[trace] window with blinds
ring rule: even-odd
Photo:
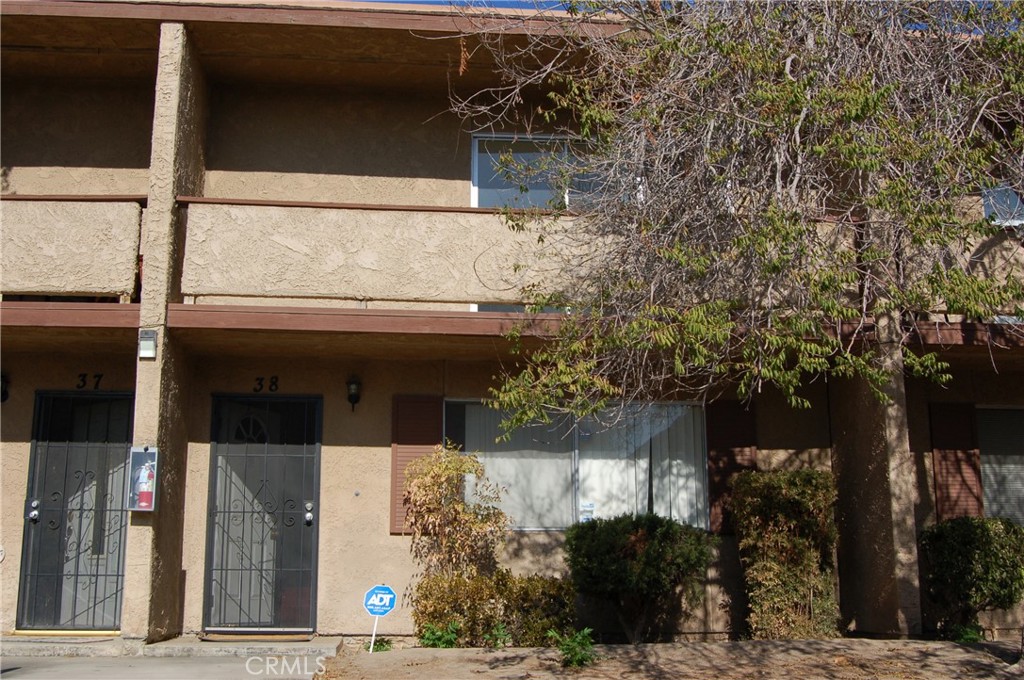
[[[984,512],[987,517],[1003,517],[1011,519],[1020,524],[1024,524],[1024,409],[1013,409],[977,408],[976,413],[976,423],[981,462],[981,473]]]

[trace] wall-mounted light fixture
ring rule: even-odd
[[[7,401],[9,396],[9,377],[5,374],[0,374],[0,403]]]
[[[347,381],[347,398],[352,407],[352,411],[354,412],[355,406],[360,400],[361,396],[361,384],[358,378],[354,376]]]
[[[138,357],[141,359],[155,359],[157,355],[157,330],[143,329],[139,331]]]

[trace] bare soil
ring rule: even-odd
[[[354,642],[343,645],[339,656],[330,660],[326,673],[317,680],[353,679],[420,680],[535,680],[547,678],[601,680],[693,679],[728,680],[806,680],[821,678],[840,680],[884,679],[889,680],[979,679],[996,680],[1024,678],[1024,663],[1016,663],[1017,644],[991,643],[967,646],[946,642],[847,639],[823,641],[787,641],[693,642],[640,645],[595,645],[600,660],[594,665],[580,669],[562,668],[558,650],[546,648],[517,648],[500,650],[407,648],[369,654]]]

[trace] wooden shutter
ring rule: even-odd
[[[731,493],[729,485],[731,478],[740,471],[756,468],[757,437],[754,413],[751,407],[737,401],[718,401],[707,404],[705,408],[706,432],[708,451],[708,482],[710,525],[711,530],[717,533],[733,533],[727,506]]]
[[[982,516],[983,507],[979,448],[977,442],[973,404],[953,403],[932,403],[930,407],[930,421],[935,489],[935,508],[938,521],[961,516]]]
[[[443,398],[438,396],[409,396],[395,395],[393,405],[393,420],[391,478],[391,499],[390,530],[393,535],[403,533],[405,528],[405,509],[403,505],[403,494],[406,478],[405,471],[409,462],[432,451],[443,440]]]

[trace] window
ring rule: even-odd
[[[1020,229],[1024,228],[1024,203],[1019,196],[1012,188],[1004,186],[983,190],[982,195],[985,217],[997,225]]]
[[[553,202],[565,202],[555,200],[558,196],[553,188],[556,184],[554,173],[558,164],[549,162],[553,158],[565,157],[567,144],[565,140],[551,137],[528,137],[495,136],[491,137],[473,137],[472,202],[473,207],[511,207],[516,208],[537,207],[542,208],[551,207]]]
[[[468,451],[478,453],[490,480],[507,489],[502,506],[518,529],[562,529],[577,520],[615,516],[619,514],[654,512],[698,527],[707,527],[707,473],[702,409],[682,404],[658,404],[635,407],[612,426],[601,425],[595,418],[581,421],[575,429],[569,421],[551,425],[538,425],[517,429],[507,441],[500,441],[502,414],[479,403],[447,402],[445,410],[445,436]]]
[[[981,462],[981,481],[985,516],[1009,518],[1024,525],[1024,409],[1012,409],[978,408],[976,412],[977,431]]]

